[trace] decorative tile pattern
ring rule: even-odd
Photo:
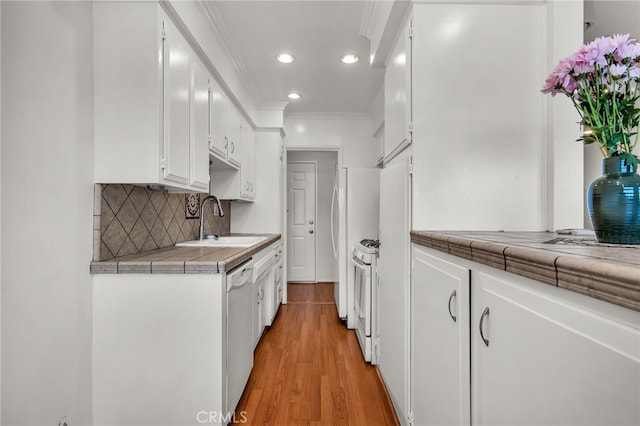
[[[199,218],[199,201],[208,194],[191,194],[192,203],[198,206],[196,217],[186,218],[186,201],[189,197],[181,193],[168,193],[150,190],[137,186],[122,184],[96,184],[94,202],[99,202],[100,206],[94,206],[94,260],[108,260],[113,258],[171,246],[178,242],[197,239],[199,231],[199,220],[191,220]],[[230,232],[230,202],[222,200],[225,217],[214,217],[211,209],[205,209],[205,229],[207,233],[214,233],[227,236]]]
[[[199,219],[200,213],[200,200],[198,194],[185,194],[185,219]]]

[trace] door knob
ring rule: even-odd
[[[309,230],[309,233],[312,234],[314,233],[314,230]]]
[[[313,225],[314,223],[314,221],[313,220],[309,220],[309,225]]]

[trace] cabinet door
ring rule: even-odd
[[[208,145],[210,136],[209,104],[210,86],[211,79],[203,64],[194,56],[192,66],[192,114],[190,152],[190,185],[205,190],[209,189]]]
[[[242,145],[242,120],[240,112],[234,106],[230,104],[229,109],[229,143],[227,149],[227,158],[230,163],[239,166],[241,165]]]
[[[241,196],[250,199],[255,199],[255,133],[252,127],[245,121],[243,121],[242,128],[242,144],[243,158],[241,168]]]
[[[252,345],[255,350],[255,346],[256,347],[261,335],[262,331],[262,303],[261,305],[263,287],[260,279],[254,283],[253,290],[253,311],[252,316],[253,320],[252,335]]]
[[[380,372],[402,423],[406,422],[409,410],[410,320],[410,251],[409,232],[411,228],[411,183],[409,171],[409,157],[403,153],[380,171],[380,254],[378,264],[379,275],[378,300],[378,363]]]
[[[210,103],[211,137],[209,147],[210,152],[226,160],[229,132],[229,103],[227,97],[215,81],[211,81]]]
[[[271,267],[270,273],[267,273],[267,278],[264,280],[261,304],[262,318],[262,326],[263,330],[266,326],[270,326],[272,324],[273,316],[274,280],[273,267]]]
[[[430,250],[414,245],[412,260],[413,264],[411,285],[412,305],[411,326],[412,330],[411,347],[412,360],[411,387],[413,420],[415,425],[470,425],[470,369],[469,334],[469,269],[441,259],[430,254]]]
[[[189,153],[190,141],[190,98],[191,76],[191,51],[189,46],[173,23],[168,19],[163,21],[165,36],[163,41],[164,93],[163,103],[164,107],[163,125],[164,129],[163,146],[163,158],[161,164],[163,171],[163,178],[169,181],[184,184],[189,184],[189,175],[190,157]]]
[[[385,96],[385,126],[383,143],[384,149],[384,158],[388,160],[394,156],[412,141],[410,129],[412,117],[411,112],[411,38],[410,33],[411,23],[409,19],[401,29],[385,68],[384,86]]]
[[[474,271],[472,277],[472,404],[473,408],[472,423],[476,425],[520,425],[524,424],[583,425],[640,425],[640,313],[506,273],[482,272]]]

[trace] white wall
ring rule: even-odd
[[[566,228],[584,228],[583,208],[585,196],[583,188],[583,147],[574,141],[582,134],[580,128],[577,124],[579,118],[569,99],[563,96],[539,95],[545,98],[546,121],[541,123],[546,132],[544,168],[546,213],[545,212],[546,225],[543,229],[551,231]],[[541,80],[546,78],[559,61],[577,50],[581,44],[583,28],[583,0],[555,0],[548,2],[546,17],[546,62]]]
[[[92,256],[93,145],[92,138],[92,15],[90,2],[2,2],[1,6],[2,98],[1,213],[2,315],[2,425],[56,425],[64,415],[71,426],[92,424],[91,345],[92,298],[89,266]]]
[[[413,229],[459,229],[532,231],[582,226],[582,147],[573,142],[577,136],[576,118],[563,100],[539,93],[545,78],[565,52],[567,44],[580,45],[582,3],[578,1],[552,1],[547,4],[534,2],[470,2],[414,3],[413,18],[412,72],[413,142],[414,147],[413,210]],[[449,63],[457,63],[455,67],[442,67]]]
[[[261,130],[257,129],[255,135],[256,160],[255,164],[256,170],[255,180],[256,190],[256,197],[253,203],[231,202],[231,232],[246,233],[282,233],[283,218],[281,184],[283,163],[280,158],[282,142],[280,131],[276,130]]]
[[[330,222],[331,208],[331,201],[335,178],[335,166],[338,160],[336,152],[302,151],[288,151],[287,156],[287,162],[306,161],[313,161],[317,162],[316,173],[317,171],[316,182],[317,190],[316,197],[317,201],[316,210],[316,281],[321,282],[334,282],[338,279],[337,274],[336,261],[334,256],[331,239],[331,226]]]
[[[343,147],[343,167],[347,168],[352,167],[366,168],[375,167],[377,154],[377,142],[372,135],[372,123],[370,119],[356,118],[297,117],[290,117],[285,120],[285,129],[286,133],[285,146],[322,148],[320,147]]]

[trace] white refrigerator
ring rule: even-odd
[[[339,316],[347,321],[347,328],[355,328],[354,295],[354,275],[350,267],[350,260],[354,245],[364,239],[378,239],[379,227],[379,191],[380,171],[376,168],[344,168],[337,170],[335,182],[331,216],[332,222],[332,241],[334,245],[334,253],[338,266],[338,281],[335,285],[334,296]]]

